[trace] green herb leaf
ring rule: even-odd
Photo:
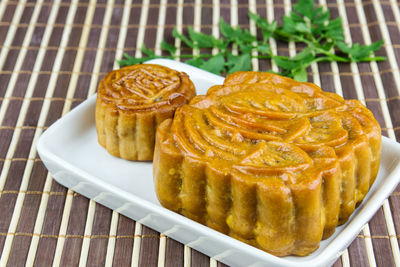
[[[118,64],[122,67],[137,64],[144,62],[147,59],[145,58],[136,58],[131,56],[126,53],[124,53],[124,58],[120,60],[118,60]]]
[[[169,44],[163,40],[161,44],[161,48],[166,51],[167,51],[172,55],[170,56],[174,56],[176,51],[176,47],[173,45]]]
[[[222,34],[223,35],[227,38],[234,36],[235,32],[235,31],[232,26],[225,22],[223,18],[221,18],[220,21],[220,30]]]
[[[257,26],[261,29],[263,37],[264,43],[266,43],[271,36],[272,36],[275,31],[277,27],[277,22],[275,21],[271,22],[273,23],[269,23],[264,19],[262,18],[258,15],[249,11],[249,18],[255,22]]]
[[[313,59],[314,57],[313,50],[309,47],[307,47],[299,53],[297,54],[289,60],[296,61],[303,61],[304,63],[308,61]]]
[[[194,59],[190,59],[184,62],[186,63],[193,66],[198,67],[202,66],[204,64],[204,60],[200,58],[192,58]]]
[[[342,42],[337,43],[339,49],[344,53],[349,55],[352,60],[356,62],[363,61],[363,60],[368,58],[376,51],[380,49],[384,41],[380,40],[369,45],[361,45],[357,43],[350,46]]]
[[[194,48],[194,43],[191,41],[185,36],[179,33],[177,29],[175,28],[174,27],[173,33],[173,37],[174,37],[181,40],[188,46],[191,48]]]
[[[262,44],[257,46],[258,51],[262,53],[263,54],[269,54],[271,53],[269,44]]]
[[[188,30],[190,39],[196,44],[194,45],[200,48],[213,48],[215,45],[216,40],[215,39],[212,35],[207,35],[203,33],[201,33],[195,32],[193,28],[189,26]]]
[[[301,82],[306,82],[307,80],[307,73],[306,68],[298,68],[300,69],[296,69],[293,73],[293,79],[294,79]]]
[[[237,44],[250,43],[257,40],[258,39],[254,36],[246,29],[243,30],[238,27],[234,28],[228,24],[221,18],[220,23],[220,30],[223,36],[229,41],[233,42]]]
[[[302,33],[311,33],[311,29],[308,27],[306,23],[296,23],[295,26],[295,31]]]
[[[249,54],[245,54],[237,56],[232,56],[229,61],[229,65],[230,65],[229,69],[228,74],[230,74],[237,71],[247,71],[251,70],[251,58]]]
[[[218,74],[219,74],[224,71],[225,67],[225,60],[223,55],[221,54],[219,54],[215,56],[204,62],[199,66],[200,68],[213,73]]]
[[[286,36],[291,36],[292,34],[296,32],[296,22],[290,17],[284,16],[283,19],[283,25],[281,30],[285,33],[288,35]]]
[[[313,18],[315,6],[314,5],[314,1],[312,0],[299,0],[293,7],[294,11],[295,11],[303,16],[304,16],[310,19],[310,20]]]
[[[155,58],[155,54],[153,50],[151,49],[147,49],[145,44],[144,43],[141,49],[142,52],[149,57],[153,58],[154,56]]]
[[[344,40],[342,24],[341,19],[339,16],[338,18],[329,21],[328,25],[326,27],[326,34],[329,38],[333,40],[338,41]]]
[[[288,57],[282,56],[274,56],[273,59],[276,65],[280,67],[285,70],[291,70],[296,68],[299,66],[299,62],[293,61]]]

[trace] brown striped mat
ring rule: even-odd
[[[136,48],[145,44],[159,53],[161,40],[173,43],[172,31],[175,26],[184,30],[189,26],[207,33],[218,33],[218,20],[221,15],[233,25],[240,25],[254,31],[254,25],[250,24],[247,15],[249,9],[265,17],[280,20],[292,3],[285,0],[167,0],[157,1],[107,0],[90,1],[62,0],[12,1],[0,0],[0,239],[0,266],[112,266],[223,266],[223,264],[77,194],[53,181],[37,154],[35,145],[42,132],[55,121],[94,93],[99,79],[108,71],[117,67],[114,60],[122,57],[123,51],[140,57],[141,51]],[[377,55],[389,57],[386,62],[354,64],[321,63],[310,68],[310,80],[321,85],[324,90],[337,92],[347,98],[359,98],[372,110],[383,128],[383,134],[393,139],[400,138],[400,13],[398,0],[315,0],[322,5],[329,7],[334,17],[342,16],[347,41],[364,43],[384,39],[385,44]],[[383,203],[383,205],[336,262],[334,266],[393,266],[400,264],[400,254],[398,240],[400,233],[400,187]],[[254,69],[265,70],[270,68],[270,61],[253,60]],[[291,49],[278,43],[278,53],[288,55]]]

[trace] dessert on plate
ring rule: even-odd
[[[308,255],[319,247],[319,241],[332,235],[336,226],[345,222],[365,196],[375,179],[379,169],[381,146],[381,128],[370,111],[357,100],[345,100],[337,94],[325,92],[313,84],[300,82],[274,74],[254,72],[237,72],[226,77],[224,84],[211,87],[206,95],[193,98],[190,103],[177,109],[174,119],[167,119],[159,127],[157,131],[153,170],[156,192],[161,205],[228,235],[278,256],[293,255]]]
[[[153,155],[155,140],[155,134],[157,126],[166,119],[172,118],[177,107],[187,103],[195,96],[195,88],[188,75],[160,65],[150,64],[140,64],[122,68],[108,73],[101,81],[99,85],[96,106],[96,127],[99,143],[112,155],[130,160],[148,161],[153,159]]]

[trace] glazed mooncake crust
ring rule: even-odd
[[[357,100],[345,100],[336,94],[324,92],[315,84],[298,82],[291,79],[268,73],[248,72],[238,72],[227,77],[223,85],[210,88],[206,96],[196,96],[190,103],[179,108],[173,120],[169,119],[163,122],[157,131],[153,173],[157,195],[162,205],[181,214],[240,240],[276,255],[307,255],[318,248],[320,240],[328,237],[334,232],[337,225],[345,222],[366,195],[376,176],[379,168],[381,145],[381,129],[369,110]]]
[[[165,119],[172,118],[177,107],[187,103],[195,96],[195,89],[193,84],[187,74],[173,70],[163,66],[151,64],[141,64],[125,67],[108,73],[99,83],[96,107],[96,126],[99,144],[106,148],[109,153],[115,156],[130,160],[140,160],[147,161],[153,159],[156,127]]]

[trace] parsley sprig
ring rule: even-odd
[[[249,18],[254,21],[262,36],[258,38],[247,30],[239,27],[232,27],[221,18],[219,26],[222,37],[220,38],[194,31],[193,27],[188,27],[188,35],[180,34],[177,29],[173,29],[173,37],[180,39],[188,48],[210,52],[196,55],[191,54],[181,54],[179,57],[192,65],[217,74],[225,73],[229,74],[240,70],[244,71],[251,70],[251,58],[267,59],[273,61],[280,69],[279,74],[293,78],[299,81],[307,81],[307,69],[313,62],[328,62],[332,61],[345,62],[378,61],[386,60],[385,57],[374,56],[374,52],[379,50],[383,43],[382,39],[369,45],[362,45],[357,43],[350,45],[345,43],[342,25],[340,17],[331,20],[330,11],[315,5],[314,0],[299,0],[288,16],[284,16],[281,27],[276,21],[270,22],[256,14],[249,12]],[[176,47],[162,40],[161,49],[169,54],[169,56],[156,56],[154,51],[143,46],[142,51],[145,57],[137,58],[124,54],[124,58],[118,61],[120,66],[132,65],[156,58],[176,58]],[[287,42],[292,41],[296,43],[301,43],[302,50],[293,57],[275,55],[271,50],[269,43],[270,38],[274,38],[280,41]],[[234,54],[232,50],[233,45],[237,47],[238,53]],[[212,55],[211,50],[218,48],[218,53]],[[251,55],[254,50],[258,52],[256,56]]]

